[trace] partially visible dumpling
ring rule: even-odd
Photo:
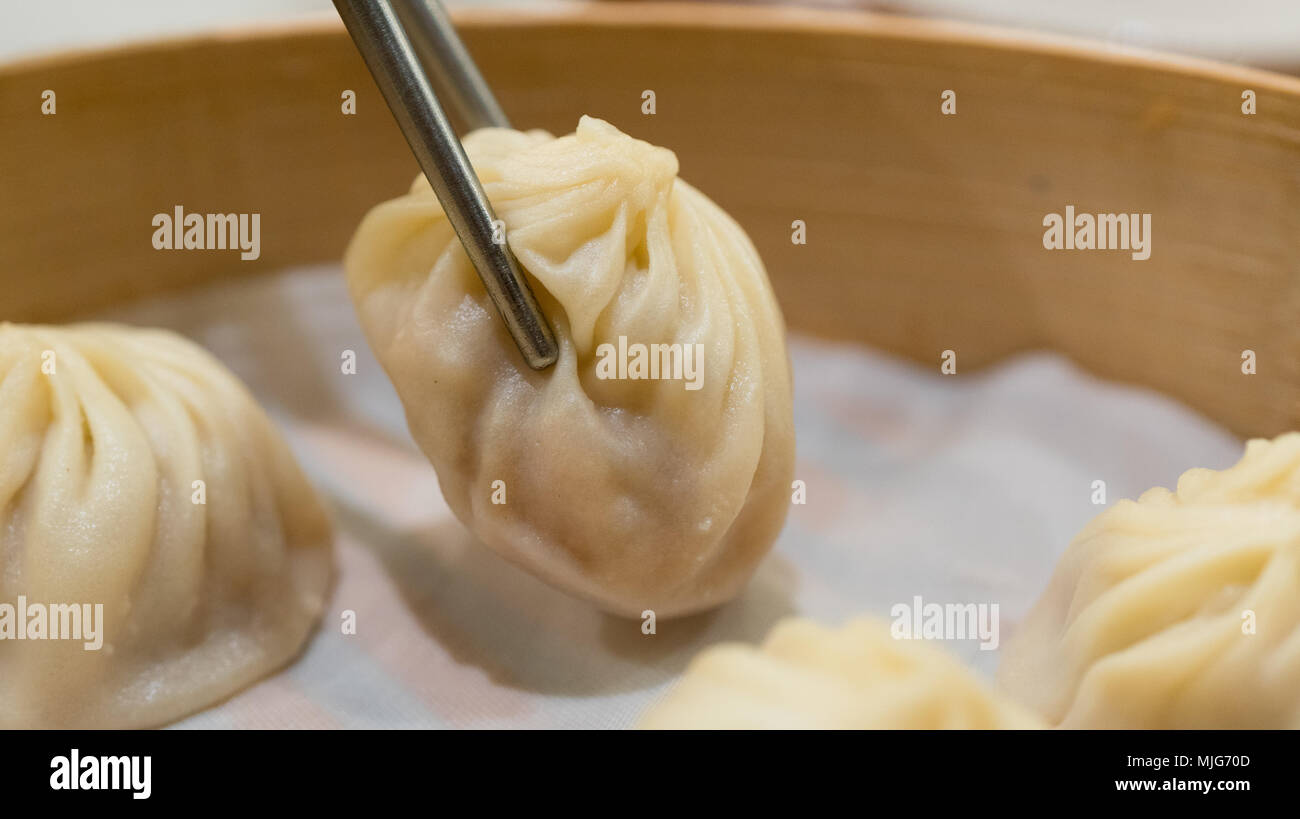
[[[487,128],[468,135],[463,144],[559,339],[559,363],[542,373],[525,365],[423,176],[407,195],[373,208],[359,227],[345,258],[350,291],[369,343],[398,390],[413,435],[435,468],[451,509],[485,544],[558,587],[620,615],[637,616],[649,608],[662,617],[710,608],[736,595],[779,533],[789,507],[794,451],[790,374],[782,318],[761,261],[744,231],[712,201],[677,177],[676,155],[621,133],[608,123],[585,116],[570,136]]]
[[[211,355],[172,333],[111,325],[29,326],[0,323],[0,637],[0,727],[134,728],[161,725],[220,701],[295,657],[322,611],[332,574],[331,529],[322,504],[269,419],[239,381]]]
[[[1008,692],[1040,711],[1053,723],[1067,728],[1300,728],[1300,434],[1292,433],[1271,441],[1251,440],[1240,463],[1222,472],[1194,468],[1179,479],[1176,493],[1158,487],[1103,512],[1076,537],[1057,567],[1045,593],[1003,651],[999,683]]]
[[[1018,729],[1045,727],[1028,710],[1000,697],[957,660],[924,641],[894,639],[887,624],[863,617],[836,630],[803,619],[788,619],[777,625],[760,649],[740,644],[724,644],[707,649],[693,661],[669,695],[645,716],[640,727],[654,729]]]

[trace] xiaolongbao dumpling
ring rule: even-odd
[[[398,390],[414,437],[435,467],[450,508],[484,543],[555,585],[624,616],[652,609],[662,617],[711,607],[735,596],[772,543],[785,518],[793,466],[791,385],[783,322],[760,259],[742,229],[710,200],[678,178],[675,154],[623,134],[604,121],[585,116],[572,136],[485,128],[466,137],[464,145],[559,341],[559,363],[544,372],[531,371],[521,358],[425,179],[418,178],[409,194],[374,208],[360,225],[345,258],[351,293],[369,342]]]
[[[160,725],[219,701],[280,666],[297,654],[323,607],[332,571],[330,526],[320,502],[272,424],[243,386],[215,358],[172,333],[111,325],[27,326],[0,323],[0,669],[0,727],[132,728]]]
[[[740,644],[714,645],[695,658],[669,695],[643,718],[641,728],[666,729],[1017,729],[1046,727],[1034,714],[999,696],[954,658],[921,640],[896,640],[885,623],[862,617],[835,631],[803,619],[787,619],[776,626],[760,649]]]
[[[1103,512],[1077,536],[1058,566],[1045,593],[1005,648],[998,680],[1004,689],[1064,728],[1300,728],[1300,434],[1291,433],[1273,441],[1251,440],[1240,463],[1222,472],[1195,468],[1181,476],[1175,493],[1159,487]]]

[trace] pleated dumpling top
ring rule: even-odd
[[[1192,469],[1181,477],[1174,492],[1158,487],[1103,512],[1078,535],[1061,560],[1043,596],[1005,647],[999,681],[1003,688],[1064,728],[1300,728],[1300,434],[1292,433],[1273,440],[1250,440],[1242,460],[1227,470]]]

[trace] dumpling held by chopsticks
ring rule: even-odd
[[[546,133],[483,128],[465,138],[467,152],[503,225],[503,238],[520,261],[561,345],[558,364],[539,374],[525,365],[423,176],[407,195],[375,207],[362,222],[345,257],[350,290],[369,342],[399,391],[412,433],[436,469],[449,507],[485,544],[551,583],[613,612],[635,617],[648,608],[663,617],[712,607],[736,595],[779,532],[788,509],[794,451],[790,372],[782,318],[760,259],[744,231],[712,201],[678,178],[674,153],[632,138],[600,120],[584,116],[575,133],[557,139]]]

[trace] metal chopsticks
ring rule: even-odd
[[[507,126],[507,120],[452,27],[444,9],[434,0],[333,0],[338,11],[461,242],[526,362],[535,370],[545,369],[557,360],[558,350],[554,336],[517,262],[507,245],[493,242],[495,214],[430,83],[430,76],[436,77],[472,127],[488,125]]]
[[[445,9],[439,1],[397,0],[393,7],[399,22],[405,30],[414,52],[437,94],[449,100],[468,130],[489,127],[510,128],[510,122],[456,32]]]

